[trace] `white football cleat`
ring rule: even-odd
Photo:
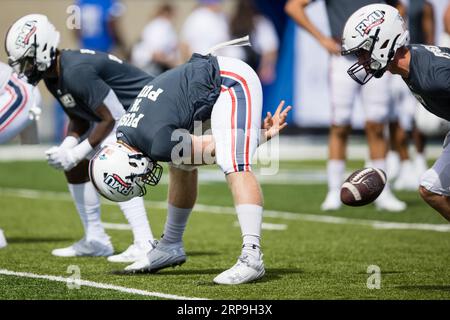
[[[406,203],[403,202],[396,198],[394,194],[388,189],[385,189],[381,194],[375,201],[375,205],[377,209],[377,210],[381,210],[393,212],[400,212],[405,210],[407,206]]]
[[[182,242],[177,243],[165,244],[158,242],[154,248],[149,252],[145,258],[138,261],[126,267],[124,271],[137,272],[147,272],[154,273],[162,269],[169,267],[173,267],[181,265],[186,262],[186,255],[183,246]]]
[[[234,285],[246,283],[258,280],[264,276],[265,272],[264,264],[262,258],[262,253],[259,259],[247,254],[242,254],[238,259],[237,263],[231,268],[223,272],[214,278],[214,282],[218,284],[230,285]]]
[[[114,250],[112,245],[109,241],[105,243],[101,242],[97,240],[92,240],[88,241],[84,238],[79,241],[71,246],[64,248],[56,249],[52,251],[52,255],[60,257],[66,257],[89,256],[109,256],[113,254]]]
[[[125,251],[121,253],[116,255],[110,256],[106,259],[110,262],[119,263],[132,263],[146,258],[147,254],[151,249],[152,251],[152,246],[149,244],[148,246],[137,243],[130,245]]]
[[[0,229],[0,249],[5,247],[7,246],[7,242],[2,229]]]
[[[341,208],[342,204],[340,198],[340,193],[335,191],[329,191],[324,202],[321,205],[321,210],[324,211],[331,211],[338,210]]]

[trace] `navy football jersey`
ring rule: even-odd
[[[424,107],[429,111],[437,116],[450,121],[450,49],[443,47],[420,45],[410,45],[408,48],[411,54],[409,76],[404,80],[412,92]]]
[[[173,149],[184,137],[173,135],[176,129],[185,129],[186,136],[193,130],[195,121],[204,121],[210,119],[212,109],[220,94],[221,88],[221,81],[219,65],[216,57],[210,55],[204,56],[195,53],[189,62],[163,73],[147,84],[141,92],[128,112],[120,121],[117,131],[117,138],[138,149],[147,156],[158,161],[170,161]]]
[[[142,89],[153,77],[141,70],[125,62],[110,54],[83,49],[78,51],[68,50],[62,50],[60,58],[60,75],[57,80],[45,78],[45,83],[48,89],[60,103],[68,115],[72,115],[90,121],[101,121],[95,113],[96,108],[100,106],[108,94],[112,89],[123,106],[127,110],[136,97]]]

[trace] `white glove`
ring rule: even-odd
[[[69,171],[75,167],[81,160],[86,158],[86,157],[93,149],[88,140],[88,138],[76,146],[72,148],[58,147],[53,147],[46,151],[47,159],[49,165],[59,170]]]

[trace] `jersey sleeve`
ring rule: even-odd
[[[90,65],[80,65],[80,66],[73,68],[64,75],[67,87],[70,93],[74,95],[90,108],[95,111],[103,102],[111,89],[99,76],[95,70]]]

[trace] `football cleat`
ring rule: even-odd
[[[340,195],[339,191],[335,192],[336,191],[329,191],[324,202],[322,203],[321,208],[322,211],[331,211],[338,210],[340,209],[342,204],[341,202]]]
[[[0,249],[5,247],[7,246],[7,242],[2,229],[0,229]]]
[[[110,262],[119,263],[132,263],[146,258],[147,254],[151,249],[152,251],[152,246],[148,246],[137,243],[136,243],[129,246],[128,249],[121,253],[116,255],[110,256],[106,259]]]
[[[164,244],[160,242],[147,254],[145,258],[138,261],[126,267],[124,271],[139,272],[147,272],[154,273],[162,269],[169,267],[173,267],[181,265],[186,262],[186,255],[183,246],[182,242],[169,244]]]
[[[385,189],[381,194],[375,201],[375,205],[377,209],[377,210],[381,210],[393,212],[399,212],[403,211],[407,208],[406,203],[405,203],[396,198],[395,196],[389,189]]]
[[[64,248],[56,249],[52,251],[52,255],[59,257],[65,257],[88,256],[109,256],[113,254],[114,250],[112,244],[108,241],[106,244],[96,240],[92,240],[88,241],[84,238],[79,241],[71,246]]]
[[[264,264],[262,258],[262,253],[259,259],[247,254],[242,254],[238,259],[237,263],[231,268],[223,272],[214,278],[214,282],[218,284],[233,285],[241,284],[250,282],[258,280],[264,276],[265,272]]]

